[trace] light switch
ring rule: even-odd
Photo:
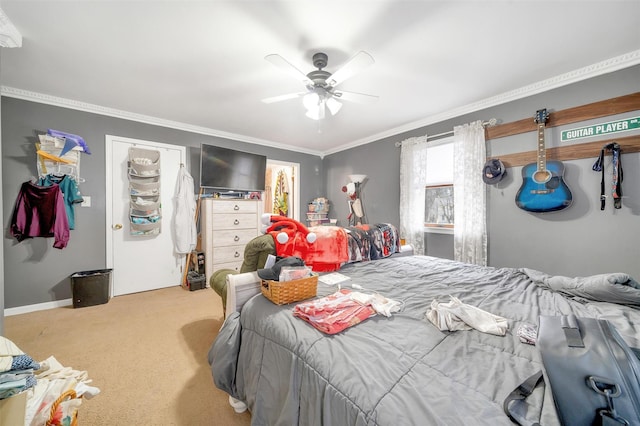
[[[90,207],[91,205],[91,197],[89,196],[83,196],[83,201],[80,206],[83,207]]]

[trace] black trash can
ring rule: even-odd
[[[71,286],[73,302],[73,307],[78,308],[108,303],[110,296],[110,278],[112,269],[105,269],[103,270],[97,270],[77,272],[71,275]]]

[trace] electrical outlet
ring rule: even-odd
[[[91,205],[91,197],[89,196],[83,196],[83,201],[80,206],[83,207],[90,207]]]

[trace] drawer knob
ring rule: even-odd
[[[240,223],[238,219],[235,219],[234,221],[234,225],[238,225]]]
[[[239,208],[240,210],[239,205],[235,205],[234,208],[235,211],[239,210]]]
[[[234,257],[240,257],[240,253],[236,251]]]
[[[235,240],[236,242],[240,240],[240,237],[236,235],[234,238],[234,242]]]

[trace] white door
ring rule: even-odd
[[[107,135],[106,140],[106,219],[107,267],[112,269],[112,295],[115,296],[173,286],[181,284],[184,255],[177,255],[174,250],[174,200],[178,174],[181,165],[185,164],[186,148],[179,146]],[[134,147],[160,151],[160,161],[161,179],[160,184],[161,218],[161,230],[158,235],[140,236],[131,235],[129,224],[129,212],[130,202],[128,173],[127,166],[129,148]]]

